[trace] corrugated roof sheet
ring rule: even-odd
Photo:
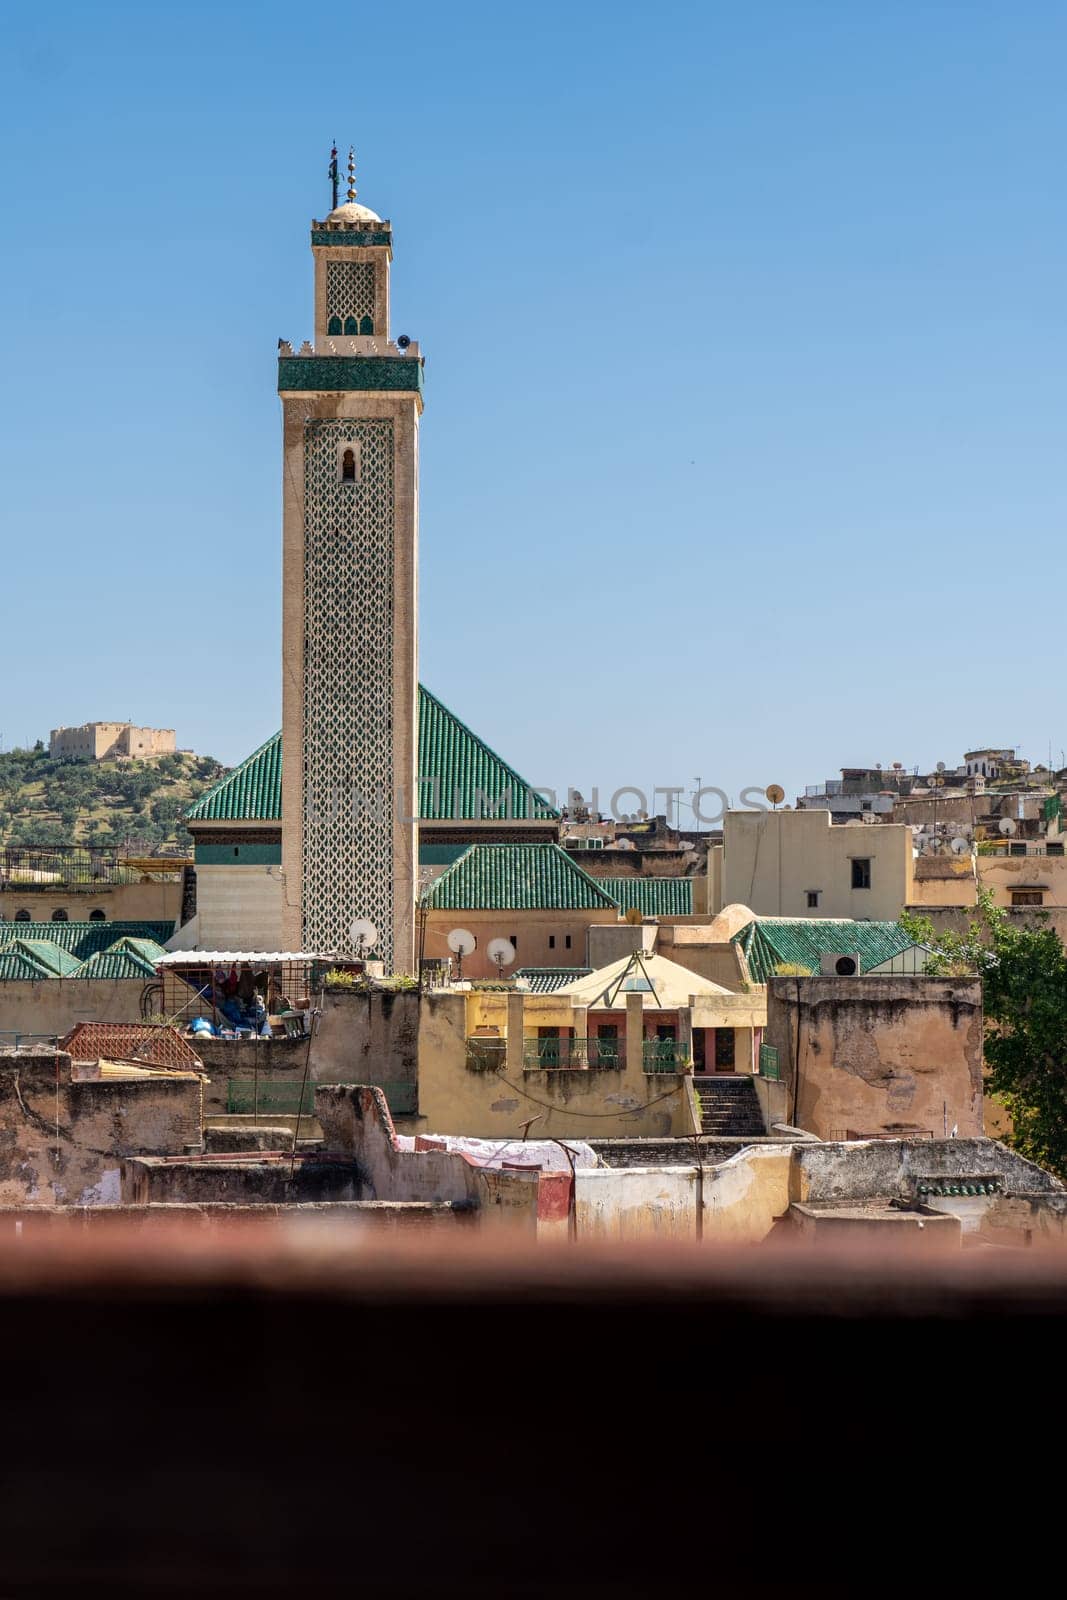
[[[525,967],[517,970],[515,978],[525,980],[531,992],[538,993],[549,993],[580,977],[589,975],[592,969],[586,967],[576,968],[543,968]]]
[[[41,941],[56,945],[81,963],[100,950],[107,949],[123,938],[146,939],[163,946],[174,932],[174,921],[115,920],[111,922],[102,921],[34,922],[0,922],[0,938],[5,945],[13,941]]]
[[[525,780],[437,699],[420,684],[418,706],[418,750],[419,776],[427,781],[420,785],[420,815],[427,820],[473,820],[492,816],[502,797],[506,797],[500,812],[520,818],[550,820],[559,814],[536,796]],[[189,821],[276,821],[281,819],[282,737],[280,731],[205,793],[184,814]]]
[[[810,973],[818,973],[823,953],[858,953],[862,973],[902,952],[913,942],[896,922],[814,919],[756,918],[735,935],[732,942],[740,944],[754,982],[766,983],[779,964],[800,965]]]
[[[593,880],[614,899],[622,911],[636,907],[645,916],[693,915],[693,879],[689,877],[660,877],[608,878],[598,876]]]
[[[425,904],[432,909],[467,910],[617,910],[615,901],[556,844],[524,845],[471,845],[458,860],[435,880],[426,893]]]

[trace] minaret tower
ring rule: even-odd
[[[414,972],[414,906],[417,855],[415,813],[417,682],[418,425],[422,407],[423,364],[416,344],[388,338],[392,225],[356,201],[354,158],[349,151],[347,200],[311,228],[315,289],[314,345],[280,346],[278,386],[283,408],[283,746],[282,817],[286,947],[292,950],[339,951],[350,949],[349,927],[356,917],[373,921],[387,972]],[[330,169],[336,193],[336,151]]]

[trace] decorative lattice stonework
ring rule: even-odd
[[[373,322],[375,311],[375,268],[372,262],[327,262],[327,318],[354,319],[358,324],[365,316]]]
[[[305,427],[303,840],[303,914],[305,949],[346,949],[352,917],[370,917],[381,939],[374,954],[391,966],[393,958],[393,652],[394,432],[391,420],[310,420]],[[357,446],[362,466],[358,485],[340,483],[337,470],[338,450],[349,442]]]

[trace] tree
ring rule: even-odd
[[[977,915],[964,933],[935,934],[930,921],[905,913],[900,924],[913,940],[931,947],[926,972],[950,977],[974,972],[982,978],[985,1021],[986,1089],[1002,1099],[1014,1122],[1009,1142],[1022,1154],[1067,1179],[1067,953],[1052,927],[1017,925],[994,903],[991,893],[979,890]]]

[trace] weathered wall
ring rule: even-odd
[[[69,978],[44,980],[40,982],[0,982],[0,1034],[15,1032],[59,1037],[80,1021],[136,1022],[141,1020],[141,997],[147,980],[110,980]]]
[[[1037,853],[1025,856],[978,855],[977,868],[981,886],[991,891],[997,906],[1011,907],[1011,890],[1039,888],[1044,890],[1044,905],[1067,907],[1067,856],[1050,856]]]
[[[728,811],[724,820],[723,903],[742,903],[758,915],[895,920],[912,900],[913,846],[911,829],[894,823],[852,827],[831,825],[829,811],[783,810],[775,812]],[[869,889],[852,889],[852,858],[865,858],[871,862],[871,884]],[[808,906],[808,893],[818,892],[818,907]]]
[[[70,1056],[41,1048],[32,1051],[0,1051],[0,1205],[35,1206],[114,1204],[120,1199],[120,1169],[124,1157],[139,1153],[181,1154],[187,1144],[198,1144],[201,1137],[201,1079],[195,1076],[72,1083]]]
[[[915,1184],[922,1180],[981,1174],[999,1174],[1008,1190],[1023,1193],[1064,1194],[1063,1187],[1054,1177],[993,1139],[962,1137],[954,1139],[877,1140],[854,1143],[804,1142],[793,1145],[792,1198],[802,1203],[831,1202],[912,1196]]]
[[[312,1052],[313,1076],[319,1082],[375,1084],[399,1082],[415,1083],[418,1073],[420,996],[416,993],[380,991],[368,995],[326,990],[322,999],[322,1014],[317,1023]]]
[[[575,1175],[575,1205],[578,1241],[637,1239],[649,1236],[720,1243],[755,1243],[763,1239],[790,1205],[790,1149],[789,1145],[742,1149],[720,1165],[705,1166],[702,1173],[694,1165],[578,1169]]]
[[[231,1080],[242,1085],[259,1084],[267,1091],[277,1079],[290,1084],[302,1078],[308,1061],[308,1041],[304,1039],[226,1039],[198,1037],[195,1046],[208,1076],[204,1088],[204,1112],[212,1116],[229,1112],[229,1087]],[[260,1116],[269,1116],[275,1104],[266,1094],[260,1108]],[[308,1077],[311,1082],[314,1059],[314,1048]],[[243,1097],[237,1104],[243,1106],[246,1102]]]
[[[175,1203],[253,1205],[307,1202],[352,1202],[374,1197],[367,1195],[361,1169],[356,1163],[319,1162],[309,1157],[251,1157],[229,1160],[210,1159],[168,1160],[143,1155],[125,1159],[121,1169],[121,1201],[138,1206]]]
[[[0,892],[0,920],[13,923],[17,911],[26,910],[33,921],[51,921],[54,910],[65,909],[70,921],[89,921],[94,911],[104,911],[105,921],[134,920],[174,922],[180,913],[182,886],[180,881],[152,880],[122,885],[101,885],[91,891],[81,887],[75,890],[58,887],[46,890],[36,887],[32,890],[5,887]],[[16,926],[0,930],[6,937],[17,937],[20,929]]]
[[[715,1242],[756,1243],[766,1237],[777,1219],[787,1212],[790,1201],[791,1144],[750,1147],[704,1174],[704,1237]]]
[[[974,906],[976,902],[976,873],[974,860],[969,853],[962,856],[941,854],[920,856],[915,860],[912,890],[912,904],[917,908],[948,906]]]
[[[870,976],[858,978],[773,978],[768,986],[766,1041],[778,1048],[783,1080],[789,1085],[792,1122],[821,1138],[925,1130],[936,1137],[956,1125],[963,1136],[982,1133],[982,1011],[980,982],[976,979]]]

